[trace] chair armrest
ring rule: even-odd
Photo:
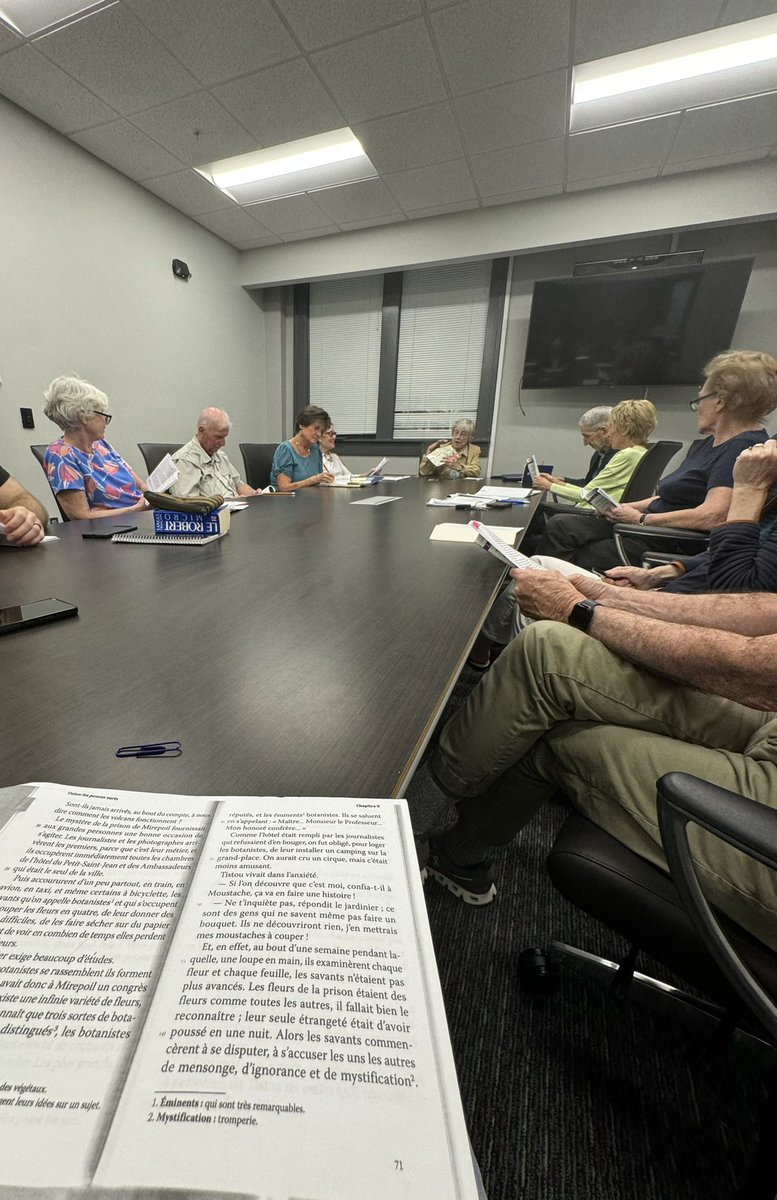
[[[777,1007],[731,946],[702,892],[692,859],[688,836],[688,824],[695,824],[771,869],[777,870],[777,811],[746,797],[684,773],[674,772],[659,778],[657,785],[657,810],[663,845],[673,880],[692,921],[716,962],[747,1005],[758,1017],[773,1039],[777,1037]]]
[[[623,537],[648,538],[652,541],[683,542],[689,544],[686,553],[690,554],[703,551],[708,544],[709,536],[708,532],[692,530],[683,527],[638,525],[629,523],[615,523],[613,527],[614,540],[621,562],[625,565],[632,565],[623,545]]]

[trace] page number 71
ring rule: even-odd
[[[394,1160],[394,1167],[395,1171],[403,1171],[403,1165],[402,1160]]]

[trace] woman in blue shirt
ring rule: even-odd
[[[138,511],[146,507],[144,495],[146,484],[103,437],[110,418],[107,395],[78,376],[62,376],[54,379],[45,392],[44,414],[63,430],[62,436],[46,448],[44,463],[50,485],[67,520],[92,519]]]
[[[331,472],[324,469],[320,444],[321,436],[331,423],[328,413],[318,406],[308,405],[295,418],[295,433],[292,438],[278,446],[273,459],[270,482],[277,490],[283,492],[333,482],[334,478]]]

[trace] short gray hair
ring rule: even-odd
[[[471,440],[475,432],[475,422],[469,418],[461,417],[454,422],[452,426],[452,434],[457,428],[467,432],[468,440]]]
[[[231,420],[228,414],[223,410],[213,406],[210,406],[203,409],[198,417],[197,428],[203,425],[207,427],[222,423],[222,418],[231,427]]]
[[[604,427],[609,424],[612,410],[610,406],[597,406],[590,409],[581,416],[578,423],[580,429],[588,429]]]
[[[96,412],[107,413],[109,406],[106,394],[87,381],[75,375],[64,375],[53,379],[44,393],[43,414],[65,431],[78,428],[86,418]]]

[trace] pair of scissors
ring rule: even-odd
[[[120,747],[116,752],[115,756],[120,758],[129,757],[143,758],[148,757],[172,757],[181,755],[181,741],[168,741],[164,742]]]

